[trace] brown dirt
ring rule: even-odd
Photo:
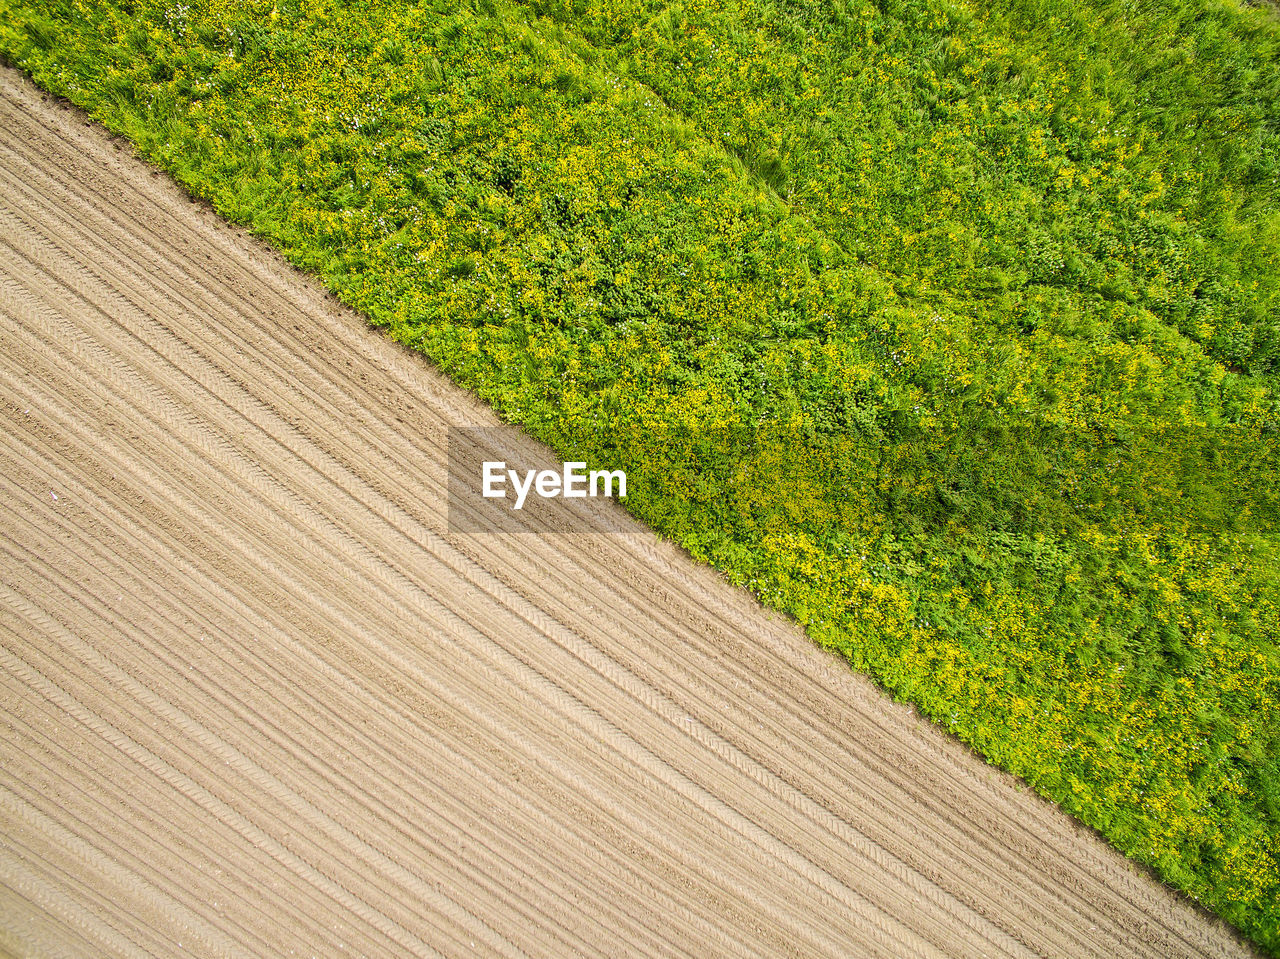
[[[446,530],[443,452],[448,426],[496,424],[483,405],[374,332],[259,244],[194,203],[86,119],[0,71],[0,896],[0,953],[85,956],[491,955],[884,956],[1247,956],[1232,933],[813,645],[799,631],[606,504],[610,536],[458,536]]]

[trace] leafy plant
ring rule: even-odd
[[[467,7],[431,2],[107,2],[0,0],[0,50],[44,85],[82,105],[231,218],[249,225],[371,319],[566,455],[629,471],[629,509],[807,627],[811,634],[1271,949],[1280,952],[1280,826],[1276,798],[1280,729],[1280,567],[1277,563],[1277,251],[1278,28],[1264,13],[1198,0],[1056,3],[1002,0],[976,8],[937,0],[733,0],[654,4],[494,0]]]

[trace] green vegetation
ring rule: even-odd
[[[442,3],[312,0],[168,3],[0,0],[0,53],[116,129],[230,218],[248,224],[372,319],[567,455],[629,470],[629,508],[774,606],[794,614],[814,636],[1232,922],[1280,955],[1280,400],[1280,29],[1268,14],[1205,0],[951,3],[941,0],[475,1],[461,8]]]

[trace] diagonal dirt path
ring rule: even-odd
[[[5,70],[0,90],[0,954],[34,955],[973,956],[1248,956],[1237,937],[809,643],[800,632],[613,509],[601,510],[611,535],[453,535],[445,522],[445,448],[450,425],[497,425],[488,409],[373,331],[264,248],[196,204],[84,118]]]

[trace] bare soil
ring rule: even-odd
[[[387,341],[256,241],[222,221],[85,118],[4,70],[0,90],[0,954],[43,956],[923,956],[1248,956],[1235,934],[809,642],[801,632],[605,503],[600,508],[613,533],[586,536],[450,534],[446,521],[444,448],[449,427],[496,425],[492,412],[413,355]]]

